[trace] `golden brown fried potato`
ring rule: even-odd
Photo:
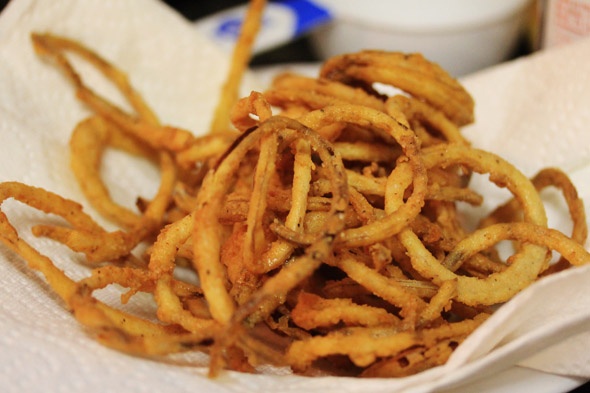
[[[530,180],[502,157],[471,147],[459,128],[473,120],[473,99],[460,83],[421,55],[374,51],[345,54],[325,61],[317,79],[287,73],[277,78],[269,89],[238,99],[237,93],[265,2],[253,0],[209,134],[201,136],[163,124],[123,73],[79,42],[49,34],[31,35],[37,53],[53,60],[71,81],[76,93],[94,114],[77,125],[70,140],[72,169],[89,203],[120,228],[108,233],[75,202],[41,189],[16,182],[0,182],[0,204],[10,198],[66,220],[59,224],[42,221],[32,227],[34,235],[49,237],[81,253],[90,270],[86,278],[76,281],[23,240],[4,212],[0,211],[0,241],[41,272],[72,313],[102,344],[135,355],[158,356],[184,351],[202,351],[209,354],[211,377],[226,369],[255,373],[260,364],[288,366],[296,373],[396,378],[411,375],[445,363],[456,347],[498,307],[541,276],[590,262],[590,254],[584,247],[588,232],[583,204],[569,178],[561,171],[549,167]],[[120,206],[110,196],[100,169],[109,147],[144,157],[160,167],[160,185],[154,197],[137,196],[137,211]],[[514,198],[494,210],[475,231],[466,226],[458,208],[460,203],[482,204],[488,197],[469,187],[471,173],[487,173],[492,183],[509,190]],[[128,100],[133,112],[129,114],[95,93],[67,60],[66,52],[75,52],[107,76]],[[549,185],[562,190],[573,224],[571,237],[549,227],[540,191]],[[140,291],[153,297],[155,310],[148,316],[135,314],[124,305]],[[105,304],[94,293],[110,285],[125,288],[120,304]],[[408,93],[385,98],[375,91],[374,83],[390,84]],[[496,244],[504,240],[514,241],[514,254],[502,260]],[[561,260],[551,266],[550,251],[561,253]]]

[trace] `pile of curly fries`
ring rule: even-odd
[[[404,377],[445,363],[453,350],[497,308],[540,277],[590,261],[590,256],[583,246],[588,234],[583,204],[565,173],[549,167],[530,179],[501,157],[471,146],[461,133],[461,127],[472,122],[474,102],[468,92],[444,70],[421,55],[374,51],[344,54],[325,61],[316,79],[293,74],[278,75],[267,90],[236,99],[265,1],[253,1],[234,54],[234,61],[209,133],[202,136],[163,124],[121,71],[80,43],[67,38],[34,33],[31,40],[38,55],[53,62],[71,82],[77,96],[94,114],[78,123],[71,136],[71,168],[91,206],[121,229],[107,232],[75,202],[45,190],[16,182],[0,183],[0,202],[13,198],[41,211],[63,217],[69,225],[40,223],[32,228],[34,235],[50,238],[83,255],[90,268],[88,276],[76,282],[21,238],[4,213],[0,212],[0,240],[43,275],[78,321],[104,345],[132,354],[153,357],[188,351],[209,353],[211,377],[226,369],[253,373],[260,364],[288,366],[297,374],[372,377]],[[160,168],[160,185],[153,198],[138,197],[135,211],[114,202],[101,175],[101,164],[108,148],[147,158]],[[512,198],[482,219],[475,230],[466,229],[459,204],[480,205],[486,197],[468,186],[472,173],[488,174],[491,182],[510,191]],[[71,65],[67,53],[79,55],[109,78],[130,103],[134,113],[128,113],[94,92]],[[574,228],[570,236],[549,227],[540,191],[548,186],[560,189],[569,208]],[[156,312],[148,319],[125,310],[124,304],[138,292],[153,294]],[[114,284],[128,289],[117,306],[98,300],[93,292]],[[513,255],[504,258],[495,246],[506,240],[513,241]],[[385,96],[374,88],[376,83],[396,87],[401,93]],[[180,279],[180,270],[193,271],[198,280]],[[552,261],[552,250],[562,257]]]

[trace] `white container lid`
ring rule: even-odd
[[[492,23],[508,18],[521,11],[531,0],[315,0],[318,4],[324,6],[333,14],[336,19],[393,30],[400,30],[414,32],[425,32],[459,30]]]

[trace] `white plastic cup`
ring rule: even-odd
[[[378,49],[408,52],[419,52],[429,59],[438,63],[454,76],[465,75],[503,61],[513,55],[521,37],[527,8],[531,0],[317,0],[317,3],[326,7],[333,13],[333,22],[315,31],[311,37],[312,44],[320,57],[325,58],[344,53],[354,52],[365,49]]]

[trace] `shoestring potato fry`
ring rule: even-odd
[[[209,354],[211,378],[225,369],[256,373],[261,365],[290,367],[293,372],[310,376],[404,377],[445,363],[456,347],[506,301],[545,275],[590,262],[590,255],[584,248],[588,230],[583,205],[567,175],[555,168],[544,168],[531,180],[503,158],[472,146],[461,134],[461,127],[473,121],[473,100],[466,90],[437,65],[417,54],[365,51],[335,57],[324,62],[317,79],[288,73],[277,76],[268,89],[236,100],[235,93],[247,61],[264,2],[253,2],[211,130],[202,136],[164,123],[129,81],[126,74],[82,44],[65,37],[33,32],[31,41],[38,55],[58,67],[71,83],[78,98],[94,113],[76,126],[70,139],[71,167],[83,193],[97,212],[120,228],[109,232],[83,211],[80,204],[35,186],[9,181],[0,184],[0,202],[13,198],[41,211],[62,217],[67,224],[40,222],[31,229],[35,235],[50,238],[83,255],[90,273],[77,282],[21,238],[4,213],[0,211],[0,240],[27,261],[31,269],[38,270],[88,332],[105,345],[133,355],[160,358],[177,352],[198,351]],[[152,198],[138,196],[136,210],[122,206],[111,197],[100,170],[109,148],[146,158],[160,169],[160,185]],[[462,205],[480,205],[487,198],[468,186],[474,174],[488,175],[492,183],[509,191],[513,197],[481,219],[475,230],[464,225]],[[128,101],[133,112],[126,112],[92,90],[68,60],[71,53],[83,58],[110,79]],[[548,186],[560,189],[574,225],[570,236],[549,227],[540,191]],[[124,305],[139,292],[151,295],[155,308],[154,316],[136,315]],[[117,305],[102,301],[94,292],[114,284],[126,289]],[[373,87],[378,83],[394,86],[401,92],[387,97]],[[513,253],[507,257],[498,251],[500,241],[512,241]],[[186,279],[179,271],[192,272],[197,279]],[[552,251],[561,255],[554,262]]]

